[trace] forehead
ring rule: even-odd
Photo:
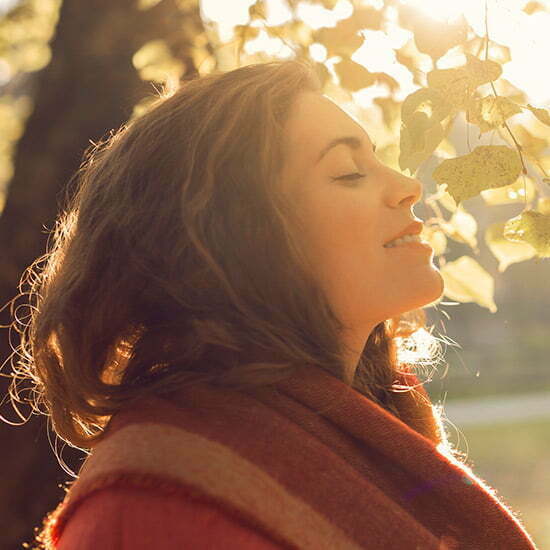
[[[362,125],[327,97],[315,92],[304,92],[297,97],[291,110],[290,115],[285,127],[285,155],[288,163],[295,166],[300,165],[313,165],[322,149],[333,139],[350,135],[356,136],[364,141],[368,148],[369,139]]]

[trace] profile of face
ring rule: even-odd
[[[373,150],[373,144],[364,128],[331,100],[322,94],[308,91],[300,94],[293,105],[285,129],[285,160],[281,184],[284,193],[288,193],[304,225],[303,241],[308,259],[314,267],[316,275],[336,314],[354,333],[357,350],[361,349],[373,328],[384,320],[435,301],[441,296],[444,286],[441,274],[432,262],[434,250],[412,246],[397,246],[389,249],[382,246],[415,220],[411,207],[422,198],[422,185],[418,180],[399,173],[378,161]]]

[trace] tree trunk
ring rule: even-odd
[[[97,0],[93,1],[65,0],[62,5],[52,48],[52,62],[33,77],[34,110],[27,120],[25,132],[18,144],[14,158],[14,173],[5,207],[0,218],[0,248],[2,252],[2,269],[0,273],[0,303],[4,305],[0,320],[3,327],[12,321],[7,304],[17,293],[17,286],[24,269],[46,251],[47,233],[53,229],[63,190],[79,167],[86,149],[128,120],[135,104],[145,97],[156,93],[152,83],[141,80],[132,63],[132,56],[144,43],[154,39],[164,39],[175,57],[184,62],[187,74],[196,72],[191,50],[196,38],[203,30],[197,1],[163,0],[148,10],[139,10],[137,0]],[[58,484],[73,479],[60,468],[49,442],[46,417],[33,415],[25,425],[15,427],[0,421],[0,435],[3,451],[0,455],[0,468],[3,480],[0,486],[0,507],[2,548],[21,548],[21,542],[32,542],[35,532],[46,512],[51,511],[65,494]],[[9,357],[13,349],[8,343],[8,329],[0,332],[0,351],[5,373],[11,372]],[[79,467],[84,454],[69,447],[62,457],[73,470]],[[3,403],[2,416],[14,422],[20,422],[9,403]],[[6,395],[9,380],[2,378],[0,389]],[[29,406],[20,406],[24,416],[30,415]],[[13,347],[19,343],[14,332],[11,336]]]

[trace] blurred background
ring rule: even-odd
[[[3,255],[0,276],[0,323],[5,330],[12,319],[6,303],[16,295],[23,270],[43,254],[63,192],[79,166],[85,151],[145,108],[161,89],[175,88],[182,79],[253,62],[299,55],[311,57],[326,72],[326,92],[361,120],[385,162],[398,169],[400,103],[423,84],[428,70],[456,66],[456,54],[483,52],[487,9],[491,43],[488,54],[502,64],[503,75],[495,85],[501,94],[540,108],[550,107],[550,73],[547,69],[550,49],[550,3],[519,0],[464,1],[426,0],[358,1],[222,0],[0,0],[0,249]],[[465,202],[462,211],[448,198],[439,204],[448,219],[444,244],[435,260],[442,266],[468,254],[484,269],[483,291],[475,278],[445,281],[455,290],[434,307],[425,308],[430,322],[441,341],[445,359],[424,385],[434,402],[444,402],[451,440],[467,455],[477,475],[486,480],[519,516],[540,549],[550,549],[550,263],[525,249],[502,255],[487,237],[489,227],[519,214],[536,189],[539,199],[550,195],[535,169],[550,171],[549,128],[524,112],[514,116],[514,128],[535,155],[529,159],[529,175],[500,194],[486,192]],[[61,484],[73,478],[59,464],[54,449],[72,470],[77,471],[84,454],[54,440],[44,416],[33,415],[25,424],[11,406],[7,395],[10,354],[18,341],[2,329],[0,343],[3,364],[0,385],[4,398],[1,413],[0,549],[32,548],[34,530],[64,495]],[[421,164],[416,175],[423,183],[425,200],[439,193],[431,173],[443,159],[466,154],[476,145],[506,143],[503,131],[482,133],[462,115],[456,117],[442,145]],[[461,16],[468,26],[468,34],[445,55],[435,59],[430,49],[422,46],[419,37],[442,25],[451,25]],[[350,42],[353,61],[377,76],[374,83],[343,85],[344,74],[335,67]],[[415,206],[415,215],[427,221],[435,214],[428,200]],[[363,26],[348,23],[361,13]],[[24,418],[31,416],[28,407],[20,407]]]

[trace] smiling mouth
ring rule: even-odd
[[[391,248],[396,246],[400,246],[407,243],[412,242],[419,242],[417,243],[423,242],[419,234],[411,234],[391,241],[383,245],[386,248]]]

